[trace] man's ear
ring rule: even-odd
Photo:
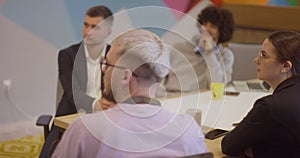
[[[131,79],[132,72],[130,71],[132,70],[127,69],[126,68],[124,72],[123,70],[122,77],[122,84],[127,85],[128,85]]]
[[[282,73],[285,73],[291,70],[292,66],[293,65],[291,61],[287,60],[289,61],[285,61],[287,62],[283,63],[283,66],[281,70]]]

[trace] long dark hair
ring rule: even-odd
[[[296,76],[300,77],[300,33],[293,31],[289,31],[286,30],[282,31],[276,31],[270,34],[268,38],[268,40],[272,43],[276,50],[275,51],[277,57],[280,63],[281,62],[290,61],[292,64],[292,72],[294,76]]]

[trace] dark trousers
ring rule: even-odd
[[[53,125],[45,141],[43,146],[39,157],[42,158],[50,158],[52,155],[56,147],[60,140],[62,133],[60,133],[60,129],[57,127]]]

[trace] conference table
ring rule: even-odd
[[[161,98],[160,101],[162,103],[162,107],[176,113],[181,114],[185,114],[188,109],[198,109],[202,110],[201,125],[203,133],[207,133],[209,131],[213,129],[217,129],[232,130],[235,124],[241,121],[246,115],[252,107],[255,101],[259,98],[271,94],[268,92],[239,92],[239,95],[236,96],[232,95],[225,95],[219,100],[214,100],[212,97],[212,91],[205,91],[201,92],[196,92],[179,95],[173,97]],[[70,123],[81,115],[84,115],[84,113],[75,114],[58,117],[54,118],[54,125],[64,130],[67,129]],[[225,157],[221,150],[221,143],[222,137],[213,140],[205,139],[210,152],[212,152],[216,158],[221,157]],[[226,87],[224,91],[228,92],[234,91],[234,87]]]

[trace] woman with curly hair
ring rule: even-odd
[[[208,89],[211,82],[220,82],[226,84],[231,81],[231,78],[233,70],[234,56],[231,50],[223,43],[227,43],[232,37],[234,29],[234,22],[233,17],[231,12],[225,9],[221,8],[211,5],[202,10],[202,11],[198,16],[198,26],[200,34],[196,42],[196,46],[195,51],[200,57],[199,62],[203,62],[203,67],[199,67],[199,71],[203,72],[203,76],[199,76],[198,79],[200,79],[202,84],[206,85]]]
[[[180,40],[174,44],[175,51],[171,51],[171,64],[172,70],[167,77],[164,83],[165,89],[170,95],[185,92],[189,92],[209,89],[212,82],[220,82],[225,84],[230,83],[233,69],[234,57],[232,51],[223,45],[223,43],[227,43],[231,38],[234,30],[234,22],[232,13],[227,10],[211,5],[209,5],[200,12],[198,16],[198,20],[193,19],[193,21],[197,26],[200,33],[195,36],[190,42],[188,38],[178,36],[174,34],[174,38],[179,38]],[[190,30],[183,30],[188,32]]]

